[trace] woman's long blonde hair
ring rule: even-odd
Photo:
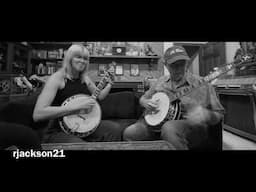
[[[75,43],[77,44],[72,44],[68,49],[64,57],[61,70],[63,71],[65,79],[66,78],[72,78],[72,70],[71,61],[75,54],[75,53],[79,52],[80,53],[87,51],[89,57],[89,52],[86,47],[79,43]],[[87,75],[89,68],[89,61],[86,67],[82,73],[81,71],[80,78],[83,83]]]

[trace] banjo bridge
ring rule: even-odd
[[[76,127],[72,129],[72,132],[76,132],[80,127],[79,123],[75,123]]]

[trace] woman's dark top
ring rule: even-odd
[[[51,106],[61,106],[64,101],[68,98],[74,95],[78,94],[82,94],[91,95],[86,83],[82,83],[80,79],[77,79],[71,80],[67,78],[65,80],[65,86],[64,88],[57,91],[55,98]],[[57,118],[49,129],[48,132],[49,133],[61,131],[62,131],[58,121],[58,119]]]

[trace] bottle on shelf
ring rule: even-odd
[[[37,74],[40,75],[45,75],[45,65],[44,67],[43,63],[40,63],[38,66],[37,70]]]

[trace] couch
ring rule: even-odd
[[[139,99],[142,94],[137,93],[129,91],[124,91],[122,92],[111,93],[102,101],[98,103],[101,105],[102,113],[102,119],[107,119],[112,120],[119,123],[123,131],[128,125],[130,125],[135,122],[141,116],[143,112],[143,108],[139,104]],[[41,142],[49,121],[37,123],[33,122],[32,115],[35,103],[36,103],[37,95],[32,95],[27,98],[20,100],[9,102],[1,106],[0,107],[0,122],[8,122],[23,125],[31,129],[37,133]],[[206,149],[221,150],[222,146],[222,123],[221,123],[209,129],[209,139],[199,146],[196,147],[196,149]]]

